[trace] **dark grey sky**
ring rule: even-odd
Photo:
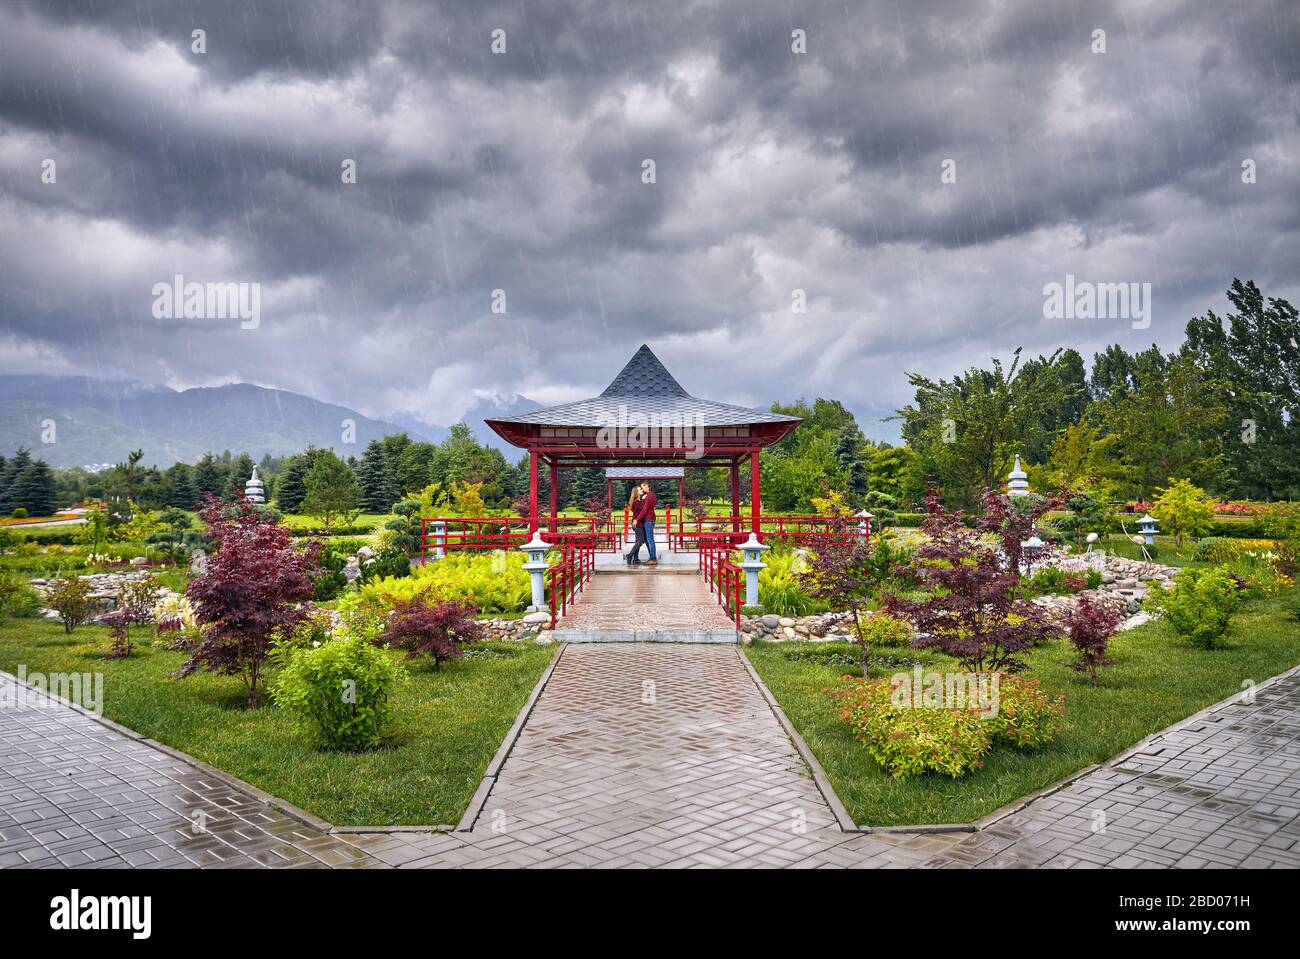
[[[1011,351],[1177,344],[1188,316],[1222,305],[1232,276],[1256,278],[1266,293],[1300,300],[1300,29],[1296,3],[1034,3],[518,2],[121,2],[0,5],[0,371],[87,372],[185,387],[241,380],[303,392],[378,415],[410,410],[430,424],[452,423],[474,404],[518,393],[555,403],[597,393],[644,340],[692,392],[748,405],[820,393],[869,411],[908,399],[904,370],[942,375]],[[154,319],[152,287],[179,272],[189,280],[262,284],[261,327],[242,331],[237,321]],[[1135,331],[1129,319],[1045,320],[1042,287],[1070,273],[1085,281],[1152,283],[1151,329]],[[356,159],[358,183],[341,183],[343,159]],[[792,313],[792,290],[806,290],[807,314]],[[507,314],[490,311],[493,289],[506,291]],[[192,30],[206,30],[207,53],[191,52]],[[641,183],[643,159],[655,160],[657,183]],[[57,182],[42,183],[42,160],[56,160]],[[956,160],[956,183],[940,182],[944,159]],[[807,53],[790,51],[794,29],[806,31]],[[505,30],[506,53],[491,52],[492,30]],[[1241,182],[1244,159],[1255,160],[1257,183]],[[1105,53],[1092,52],[1095,29],[1105,30]]]

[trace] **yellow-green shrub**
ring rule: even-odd
[[[389,606],[393,599],[409,600],[425,590],[431,590],[430,597],[437,600],[456,600],[471,603],[484,613],[509,613],[523,611],[532,599],[529,574],[522,567],[526,557],[519,551],[497,551],[483,554],[453,553],[441,560],[433,561],[413,570],[410,576],[381,578],[362,586],[360,592],[362,600]]]

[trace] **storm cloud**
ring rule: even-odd
[[[138,2],[0,5],[0,372],[79,372],[184,387],[240,380],[298,391],[380,416],[402,411],[441,426],[496,398],[559,402],[597,393],[641,342],[649,342],[686,388],[710,398],[753,405],[802,396],[833,395],[870,414],[908,399],[904,370],[939,375],[1013,351],[1177,344],[1190,315],[1220,308],[1232,276],[1255,278],[1267,294],[1300,300],[1300,21],[1292,3],[706,3]],[[1151,283],[1151,328],[1135,330],[1127,319],[1045,320],[1043,286],[1069,275],[1095,282]],[[152,287],[179,274],[200,282],[261,284],[262,320],[255,330],[230,320],[154,318]],[[356,183],[343,183],[343,161],[356,161]],[[192,51],[193,30],[205,31],[206,52]],[[805,292],[807,313],[792,311],[794,290]],[[491,311],[495,290],[504,291],[507,313]],[[655,161],[655,183],[642,182],[644,160]],[[794,31],[806,36],[806,53],[791,50]]]

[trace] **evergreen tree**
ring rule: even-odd
[[[283,513],[300,513],[302,502],[306,495],[306,478],[319,452],[314,446],[309,446],[306,452],[289,457],[278,480],[276,488],[276,506]]]
[[[346,522],[355,516],[361,504],[362,492],[352,468],[330,450],[316,451],[312,466],[305,479],[306,495],[301,504],[301,511],[323,520],[326,531],[330,530],[336,520],[342,518]]]
[[[18,476],[10,492],[11,503],[9,510],[24,508],[31,517],[52,515],[56,502],[54,476],[48,465],[42,461],[36,460],[31,462]]]
[[[19,475],[31,465],[32,461],[29,450],[25,447],[19,447],[12,459],[6,462],[3,473],[0,477],[0,515],[9,515],[13,509],[20,505],[13,500],[13,490]]]
[[[199,461],[196,465],[193,472],[193,480],[196,487],[201,496],[207,494],[220,497],[226,492],[226,478],[224,470],[212,453],[208,451]]]
[[[372,440],[367,446],[361,460],[356,469],[357,480],[362,492],[362,505],[368,513],[388,513],[399,497],[398,484],[383,444],[377,440]]]
[[[229,469],[229,481],[227,485],[227,498],[233,498],[235,487],[241,494],[254,468],[254,464],[250,456],[246,453],[240,453],[232,462]]]
[[[166,506],[187,510],[195,510],[201,499],[194,477],[195,469],[186,463],[178,462],[164,471],[164,501]]]
[[[869,485],[869,468],[864,451],[865,439],[855,423],[840,428],[835,449],[835,455],[847,482],[849,492],[856,503],[867,493]]]

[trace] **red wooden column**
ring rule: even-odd
[[[679,537],[682,532],[683,516],[684,478],[679,476],[678,491],[678,531]]]
[[[740,532],[740,492],[739,469],[739,459],[734,459],[730,468],[731,492],[731,512],[733,532]]]
[[[557,531],[558,498],[558,470],[555,458],[550,456],[549,463],[550,487],[549,494],[549,513],[550,517],[549,530],[552,535]]]
[[[751,449],[750,453],[751,479],[751,508],[752,530],[757,536],[761,531],[760,467],[760,448],[756,446]]]
[[[530,534],[536,533],[538,529],[538,484],[539,480],[538,461],[538,453],[536,449],[529,449],[530,482],[529,517],[529,526]]]

